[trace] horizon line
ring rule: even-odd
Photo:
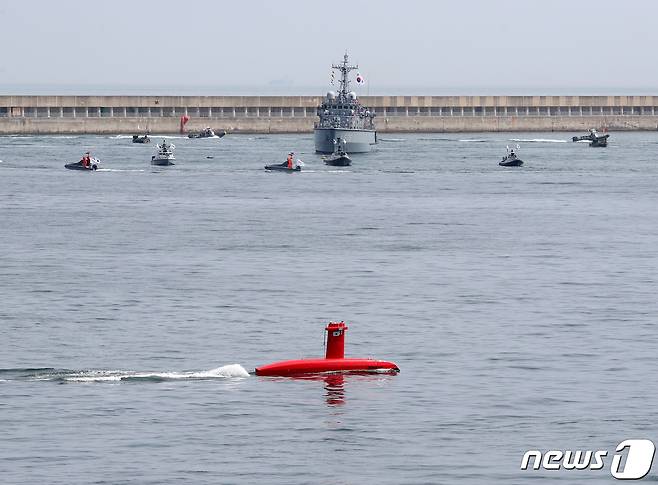
[[[289,85],[283,86],[259,85],[172,85],[113,84],[32,83],[28,84],[0,83],[0,96],[152,96],[324,96],[331,88],[307,85]],[[536,96],[641,96],[658,94],[658,86],[607,86],[570,87],[564,86],[486,86],[468,85],[456,86],[391,85],[374,88],[362,87],[356,91],[359,96]]]

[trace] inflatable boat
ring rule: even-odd
[[[293,166],[293,168],[288,168],[288,163],[286,162],[281,163],[283,164],[279,164],[267,165],[265,166],[265,170],[270,171],[297,172],[301,172],[301,166]]]
[[[85,166],[83,162],[84,161],[80,161],[72,163],[65,164],[65,168],[72,170],[90,171],[94,171],[98,169],[101,161],[95,158],[91,158],[90,163]]]

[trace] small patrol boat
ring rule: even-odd
[[[523,165],[523,161],[518,157],[513,148],[511,149],[507,145],[507,153],[499,163],[500,166],[509,167],[515,167]],[[519,149],[519,145],[517,145],[516,148]]]
[[[610,136],[608,133],[603,134],[599,134],[596,129],[590,129],[588,135],[578,136],[571,137],[573,142],[584,141],[590,141],[589,146],[592,147],[607,147],[607,141]]]
[[[335,142],[335,148],[333,154],[323,157],[325,164],[332,166],[340,166],[342,167],[351,165],[351,159],[345,151],[345,141],[339,138]]]
[[[393,362],[378,360],[370,358],[344,358],[345,333],[348,328],[346,324],[342,322],[330,322],[326,327],[326,349],[325,358],[302,359],[282,361],[258,367],[254,370],[257,376],[275,376],[290,377],[326,373],[386,373],[395,374],[400,371],[399,367]]]
[[[174,165],[175,158],[173,152],[175,145],[166,143],[166,140],[163,140],[162,144],[157,145],[158,150],[157,154],[152,156],[151,163],[152,165],[163,166]]]
[[[152,142],[146,133],[145,135],[141,137],[138,135],[133,135],[132,138],[132,143],[136,143],[145,144]]]

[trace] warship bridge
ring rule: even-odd
[[[194,131],[208,126],[232,133],[311,133],[317,119],[316,110],[323,100],[322,96],[0,96],[0,135],[21,134],[92,134],[171,133],[178,132],[182,115],[191,117],[185,128]],[[362,96],[361,103],[376,114],[375,122],[378,132],[480,132],[541,131],[582,131],[591,128],[618,130],[658,130],[658,96]]]

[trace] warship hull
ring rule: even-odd
[[[354,130],[339,128],[315,128],[314,133],[315,151],[318,153],[325,153],[332,154],[335,148],[334,141],[339,138],[345,141],[344,150],[348,153],[365,153],[370,151],[372,146],[377,143],[377,136],[375,130],[364,130],[354,129]]]

